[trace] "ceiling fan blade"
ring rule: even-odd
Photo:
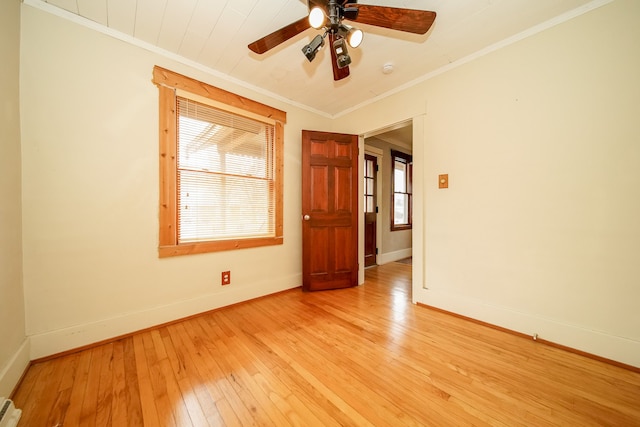
[[[248,45],[249,49],[258,54],[262,54],[302,32],[310,27],[309,21],[307,15],[299,20],[292,23],[260,39],[259,39]]]
[[[436,17],[436,12],[428,11],[380,6],[357,4],[348,3],[345,7],[356,7],[359,11],[355,22],[361,23],[407,32],[418,34],[425,34],[429,29],[433,23]]]
[[[348,66],[341,68],[338,67],[337,62],[337,54],[333,48],[333,44],[337,37],[334,33],[329,33],[329,37],[330,45],[329,43],[331,53],[331,57],[333,72],[334,82],[345,78],[349,76],[350,72]]]

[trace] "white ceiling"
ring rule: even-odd
[[[254,54],[247,48],[248,44],[306,15],[307,11],[306,1],[298,0],[24,0],[25,4],[37,7],[156,51],[170,52],[215,74],[222,75],[236,82],[329,117],[336,117],[393,91],[421,80],[454,62],[564,20],[604,4],[608,0],[360,0],[364,4],[379,5],[436,11],[438,16],[428,35],[421,36],[357,24],[365,33],[364,41],[358,49],[349,49],[352,60],[349,78],[333,82],[330,53],[326,45],[310,64],[300,50],[320,31],[309,29],[263,55]],[[382,66],[387,63],[394,64],[394,73],[382,74]]]

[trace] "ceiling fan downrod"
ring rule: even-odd
[[[328,4],[329,18],[330,25],[328,30],[333,34],[337,34],[341,21],[340,17],[339,8],[336,0],[329,0]]]

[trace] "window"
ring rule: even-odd
[[[153,80],[160,92],[160,216],[159,256],[163,257],[279,244],[283,243],[282,224],[282,167],[283,125],[286,120],[286,113],[155,66]]]
[[[412,156],[399,151],[391,150],[392,166],[392,198],[391,221],[391,231],[411,229],[412,224]]]
[[[366,154],[365,155],[364,180],[364,201],[365,213],[376,213],[375,190],[375,173],[377,172],[376,157]]]

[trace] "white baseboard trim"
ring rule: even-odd
[[[608,334],[606,332],[588,329],[577,325],[572,325],[555,320],[517,311],[466,297],[428,289],[419,289],[418,295],[414,295],[417,302],[517,332],[533,337],[535,333],[539,339],[584,352],[627,365],[640,368],[640,341],[629,338]]]
[[[412,256],[412,248],[402,249],[402,250],[380,254],[379,253],[376,259],[378,265],[381,265],[407,258]]]
[[[38,359],[78,348],[166,323],[176,320],[241,302],[298,287],[303,282],[300,273],[283,279],[254,283],[250,285],[224,288],[220,292],[203,295],[199,297],[180,301],[170,304],[136,312],[123,314],[112,318],[37,334],[31,335],[31,360]]]
[[[27,337],[18,348],[2,371],[0,371],[0,396],[4,396],[9,397],[29,365],[30,361],[30,339]]]

